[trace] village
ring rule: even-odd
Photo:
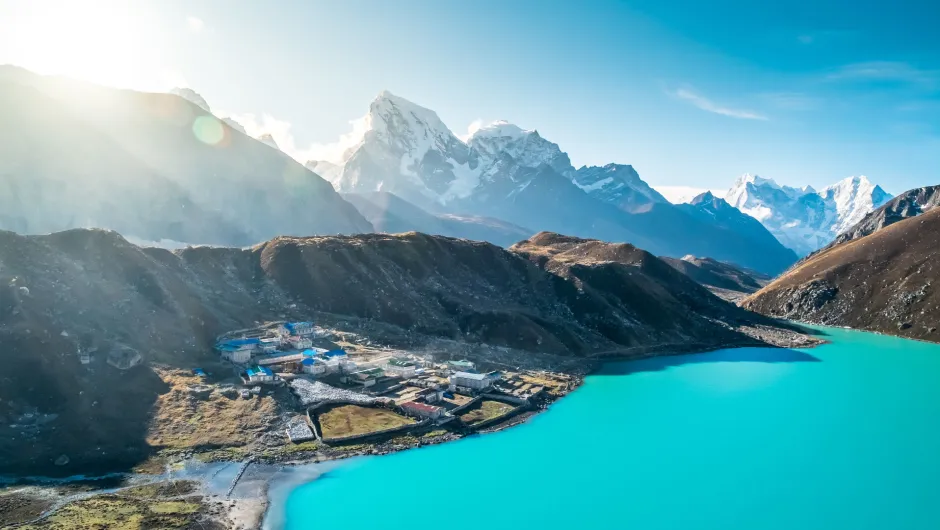
[[[298,416],[284,428],[285,443],[300,444],[314,440],[331,445],[359,443],[421,432],[450,432],[459,435],[497,428],[528,412],[534,411],[573,389],[579,382],[569,375],[527,370],[486,370],[467,359],[441,359],[385,348],[365,348],[352,344],[338,345],[333,331],[304,322],[270,322],[254,328],[228,332],[218,337],[215,346],[220,358],[237,372],[243,385],[227,388],[241,399],[251,399],[269,388],[287,387],[296,399]],[[197,367],[193,374],[205,378],[205,372]]]

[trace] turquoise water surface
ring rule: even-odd
[[[454,530],[489,528],[682,529],[940,529],[940,346],[858,332],[825,329],[831,344],[808,350],[737,349],[608,365],[604,372],[587,378],[583,387],[522,426],[498,433],[386,456],[352,460],[295,489],[276,510],[283,510],[285,529],[411,529],[437,526]]]

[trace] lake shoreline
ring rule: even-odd
[[[269,466],[273,469],[271,479],[263,495],[249,499],[231,498],[217,494],[206,494],[202,501],[205,519],[222,524],[227,528],[239,528],[245,530],[260,530],[270,514],[271,502],[269,495],[271,488],[278,486],[280,472],[290,473],[306,466],[319,466],[352,458],[367,456],[381,456],[459,440],[474,435],[500,432],[526,423],[578,389],[583,383],[586,376],[599,373],[607,364],[644,360],[660,357],[670,357],[744,348],[811,348],[826,342],[813,336],[813,330],[808,329],[803,332],[780,332],[771,343],[756,340],[732,344],[661,345],[653,348],[641,348],[606,353],[587,358],[583,373],[574,376],[573,383],[562,395],[556,396],[531,410],[521,412],[479,432],[461,433],[450,432],[432,437],[400,437],[375,443],[361,444],[348,448],[342,447],[320,447],[308,453],[268,456],[261,453],[250,454],[239,460],[208,458],[207,463],[228,464],[243,463],[250,459],[253,465]],[[81,476],[62,479],[35,477],[20,479],[7,477],[7,483],[32,484],[38,488],[58,488],[73,483],[93,481],[97,478]],[[204,492],[207,485],[205,477],[193,477],[188,479],[197,482]],[[118,475],[132,480],[142,476],[134,472]],[[187,453],[190,460],[200,453]],[[114,473],[103,476],[115,477]],[[60,508],[66,504],[58,503]]]

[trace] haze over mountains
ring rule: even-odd
[[[863,176],[846,178],[817,192],[810,186],[798,188],[777,184],[774,180],[754,175],[746,174],[736,179],[730,189],[721,192],[721,197],[738,209],[761,222],[782,244],[802,255],[806,255],[828,244],[867,214],[888,201],[892,196]],[[675,204],[694,202],[696,188],[666,186],[657,188],[668,194]]]
[[[178,96],[112,89],[62,78],[40,76],[16,67],[0,67],[0,228],[25,233],[47,233],[78,227],[104,227],[148,241],[165,240],[243,246],[281,234],[348,233],[372,231],[372,226],[326,182],[283,153],[241,134],[188,100]]]
[[[494,218],[535,230],[546,230],[613,241],[627,241],[660,255],[707,255],[774,274],[795,261],[795,254],[781,245],[758,223],[746,223],[744,215],[733,209],[724,210],[720,222],[702,209],[705,205],[677,207],[643,181],[631,165],[618,164],[574,169],[566,152],[535,130],[527,130],[503,120],[478,129],[464,142],[447,127],[434,112],[386,91],[379,94],[370,104],[363,136],[337,160],[308,162],[306,166],[322,175],[344,194],[387,192],[433,214],[466,214]]]
[[[463,141],[432,111],[383,90],[369,105],[363,136],[336,161],[308,161],[305,168],[281,151],[272,134],[250,137],[233,118],[212,116],[209,103],[192,89],[174,89],[173,94],[151,94],[101,87],[62,78],[40,76],[16,67],[0,67],[0,85],[9,117],[2,124],[3,173],[0,228],[26,233],[45,233],[77,227],[108,227],[136,240],[244,246],[275,236],[394,231],[418,231],[485,240],[507,246],[540,230],[634,244],[661,256],[705,256],[771,274],[782,272],[801,255],[818,249],[889,197],[863,177],[847,179],[820,192],[777,185],[769,179],[747,176],[738,179],[725,200],[708,193],[685,204],[673,204],[643,180],[632,165],[620,164],[574,168],[566,152],[537,132],[501,120],[480,128]]]

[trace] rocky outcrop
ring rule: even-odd
[[[933,209],[921,215],[895,222],[866,236],[829,247],[805,259],[771,283],[744,301],[743,307],[772,316],[830,325],[844,326],[939,342],[940,296],[933,286],[940,278],[938,255],[940,240],[940,209]]]
[[[907,191],[899,195],[865,216],[862,220],[845,232],[839,235],[829,247],[864,237],[893,224],[908,218],[916,216],[931,210],[940,204],[940,186],[928,186]]]

